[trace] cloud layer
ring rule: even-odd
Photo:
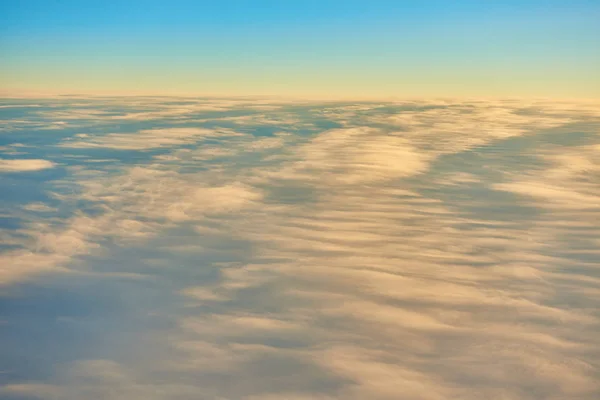
[[[116,310],[61,317],[95,352],[77,353],[48,365],[46,375],[30,377],[24,369],[10,375],[1,392],[10,398],[78,399],[516,399],[595,399],[600,393],[600,314],[600,227],[600,164],[599,107],[585,103],[494,101],[442,101],[387,103],[219,103],[218,114],[196,114],[207,102],[163,106],[151,98],[118,103],[119,115],[153,112],[149,125],[70,132],[44,148],[58,162],[53,149],[71,153],[68,174],[48,184],[49,201],[30,200],[12,212],[22,223],[6,235],[9,248],[2,254],[0,283],[9,291],[26,284],[89,288],[103,282],[98,295],[85,290],[79,295],[88,302],[107,301],[102,292],[118,293]],[[115,105],[107,101],[84,106],[95,110],[72,124],[107,127],[101,108]],[[102,345],[88,332],[106,331]],[[21,330],[19,319],[9,318],[7,324]]]

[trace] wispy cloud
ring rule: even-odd
[[[36,171],[53,168],[57,165],[53,162],[48,160],[38,159],[0,159],[0,172],[10,173],[11,172],[21,172]]]
[[[112,133],[100,136],[91,137],[86,134],[80,134],[76,136],[78,139],[63,142],[60,146],[70,148],[107,148],[121,150],[143,150],[167,146],[173,146],[196,142],[200,139],[205,138],[227,136],[235,136],[236,132],[223,130],[219,131],[206,129],[194,128],[172,128],[168,129],[159,129],[145,130],[128,134],[116,133]]]
[[[29,241],[3,255],[4,285],[32,278],[42,272],[90,272],[92,258],[111,261],[127,272],[149,276],[163,283],[161,295],[176,298],[168,310],[136,305],[138,312],[157,312],[169,322],[155,331],[144,330],[145,341],[134,355],[108,354],[101,359],[76,360],[56,368],[48,382],[12,382],[1,390],[10,395],[69,400],[82,398],[139,399],[206,398],[309,399],[594,399],[599,392],[598,339],[600,297],[597,254],[599,232],[598,140],[592,108],[539,102],[532,105],[511,101],[450,102],[311,106],[342,126],[297,135],[292,122],[268,138],[221,128],[169,128],[85,136],[61,142],[60,147],[143,150],[162,147],[169,150],[137,164],[102,169],[91,165],[69,169],[68,181],[78,190],[54,195],[65,203],[92,204],[94,212],[78,212],[58,225],[43,221],[29,224],[20,231]],[[575,124],[585,133],[585,143],[576,142],[569,127]],[[129,264],[120,258],[122,249],[134,249],[136,262]],[[32,203],[25,211],[48,211],[42,204]],[[315,116],[298,112],[297,119],[310,123]],[[203,146],[179,148],[197,142]],[[256,124],[255,119],[235,124]]]

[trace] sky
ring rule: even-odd
[[[470,1],[365,1],[345,0],[298,1],[240,0],[208,1],[28,1],[0,1],[0,88],[3,93],[153,94],[239,96],[253,95],[317,97],[418,97],[441,96],[596,98],[600,97],[600,1]]]
[[[0,0],[0,400],[533,400],[600,400],[600,22],[600,0],[294,1]]]

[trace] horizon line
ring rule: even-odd
[[[498,95],[494,96],[462,95],[397,95],[393,94],[381,95],[324,95],[320,94],[312,95],[252,94],[199,93],[185,92],[178,93],[170,92],[140,92],[134,91],[130,92],[114,91],[91,92],[53,91],[17,90],[0,88],[0,98],[7,99],[64,98],[180,98],[243,99],[252,99],[294,101],[383,101],[456,100],[476,101],[481,100],[518,100],[541,101],[559,101],[600,102],[600,97],[547,96],[537,95]]]

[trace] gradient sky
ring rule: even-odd
[[[5,92],[156,94],[347,96],[532,96],[600,98],[600,1],[474,1],[468,0],[446,1],[312,1],[223,0],[217,1],[47,1],[0,1],[0,88]]]

